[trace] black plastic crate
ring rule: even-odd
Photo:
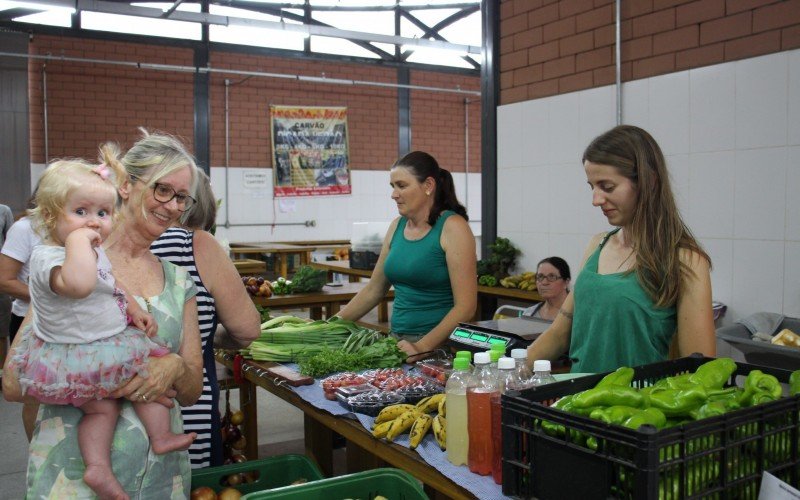
[[[551,404],[561,397],[593,388],[605,373],[532,388],[502,397],[503,455],[503,494],[520,498],[623,498],[671,500],[681,498],[757,498],[763,472],[767,471],[796,488],[800,482],[799,431],[800,395],[661,430],[642,428],[634,430],[550,408]],[[709,359],[698,356],[636,367],[632,385],[640,389],[666,377],[694,371]],[[788,382],[791,371],[741,363],[737,363],[738,368],[727,385],[733,385],[755,368],[774,375],[782,382]],[[564,426],[567,431],[562,437],[548,435],[542,428],[543,419]],[[570,437],[579,433],[597,439],[597,450],[590,449]]]

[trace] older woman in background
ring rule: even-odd
[[[217,203],[207,175],[199,169],[195,172],[199,180],[196,193],[197,201],[182,219],[184,228],[172,227],[162,234],[151,246],[151,251],[159,257],[182,267],[188,271],[197,288],[198,315],[203,357],[203,391],[199,401],[194,406],[181,408],[185,430],[199,434],[189,449],[192,468],[222,465],[223,461],[222,445],[219,412],[219,393],[213,349],[215,344],[229,348],[238,349],[248,346],[260,334],[260,315],[242,284],[240,277],[231,260],[210,232],[206,232],[215,226]]]
[[[543,259],[538,263],[536,276],[537,290],[543,301],[525,310],[522,315],[539,318],[551,322],[556,318],[561,307],[569,293],[569,286],[571,279],[570,267],[565,260],[556,256]]]

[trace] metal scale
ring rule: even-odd
[[[468,350],[472,352],[480,352],[489,350],[492,345],[499,344],[505,345],[507,355],[513,348],[525,348],[529,345],[543,332],[550,326],[551,322],[532,317],[523,316],[483,321],[472,323],[460,323],[449,336],[449,345],[454,350]]]

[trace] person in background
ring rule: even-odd
[[[441,168],[432,156],[424,152],[416,151],[407,154],[393,165],[390,172],[393,199],[396,203],[400,216],[391,223],[370,281],[347,305],[338,315],[344,319],[357,320],[378,304],[393,285],[395,290],[391,321],[391,333],[401,338],[397,345],[410,357],[436,349],[445,342],[458,323],[472,319],[477,304],[476,247],[474,236],[468,224],[466,209],[458,201],[450,172]]]
[[[4,362],[8,346],[6,339],[10,334],[11,304],[12,300],[10,296],[5,293],[0,292],[0,363]],[[10,208],[6,205],[0,204],[0,249],[3,246],[8,232],[14,222],[13,214]]]
[[[6,293],[14,299],[11,305],[11,314],[8,330],[9,343],[13,343],[16,335],[24,318],[28,311],[30,298],[28,285],[29,267],[29,261],[34,248],[41,243],[41,237],[32,229],[29,217],[22,217],[12,225],[7,234],[5,242],[0,253],[0,293]],[[32,437],[39,405],[36,401],[31,400],[24,402],[22,412],[22,420],[28,440]],[[0,340],[3,346],[3,362],[5,362],[6,343],[4,338]],[[33,206],[33,197],[27,207],[31,210]]]
[[[146,133],[121,159],[127,177],[120,180],[121,220],[105,241],[104,248],[114,270],[114,277],[124,284],[132,297],[154,317],[158,327],[157,338],[171,351],[166,356],[147,359],[148,377],[136,375],[110,396],[125,399],[114,434],[111,455],[112,470],[127,495],[133,498],[188,498],[192,486],[188,451],[176,451],[160,455],[155,454],[149,444],[145,431],[129,401],[156,401],[170,407],[171,429],[182,433],[182,418],[173,398],[181,405],[192,406],[202,393],[202,362],[194,284],[186,271],[153,255],[149,249],[151,243],[176,221],[191,206],[195,183],[194,162],[181,143],[168,135]],[[76,426],[81,416],[80,410],[67,405],[41,405],[37,425],[30,447],[27,498],[93,498],[93,493],[81,479],[85,468],[78,446]],[[7,362],[2,381],[4,398],[17,402],[24,399],[19,384]],[[31,330],[24,325],[31,320],[29,313],[15,341],[15,347]]]
[[[715,356],[716,348],[711,299],[710,260],[681,218],[671,189],[665,160],[658,144],[647,132],[637,127],[624,125],[614,128],[594,139],[583,154],[583,165],[593,197],[592,204],[601,209],[614,229],[593,237],[585,253],[584,264],[573,291],[564,302],[554,323],[528,349],[528,360],[553,359],[568,349],[574,373],[593,373],[614,370],[621,366],[633,366],[667,360],[672,342],[680,357],[698,352],[711,357]]]
[[[235,349],[246,347],[260,335],[260,316],[242,283],[238,273],[229,257],[210,232],[206,232],[215,226],[217,203],[207,175],[198,169],[197,203],[181,217],[184,228],[176,227],[170,228],[151,245],[151,251],[160,258],[187,269],[197,287],[198,316],[203,356],[203,390],[199,401],[193,406],[181,408],[185,430],[197,432],[198,436],[189,449],[192,468],[196,468],[223,465],[223,458],[219,411],[219,388],[216,375],[216,365],[213,350],[214,346]]]
[[[556,256],[542,259],[537,265],[536,283],[538,293],[544,300],[525,310],[522,315],[541,319],[552,322],[556,317],[569,292],[569,286],[571,279],[570,268],[565,260]]]

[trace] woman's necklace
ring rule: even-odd
[[[616,270],[617,271],[619,271],[622,267],[631,257],[634,253],[634,250],[633,247],[626,257],[618,266]]]

